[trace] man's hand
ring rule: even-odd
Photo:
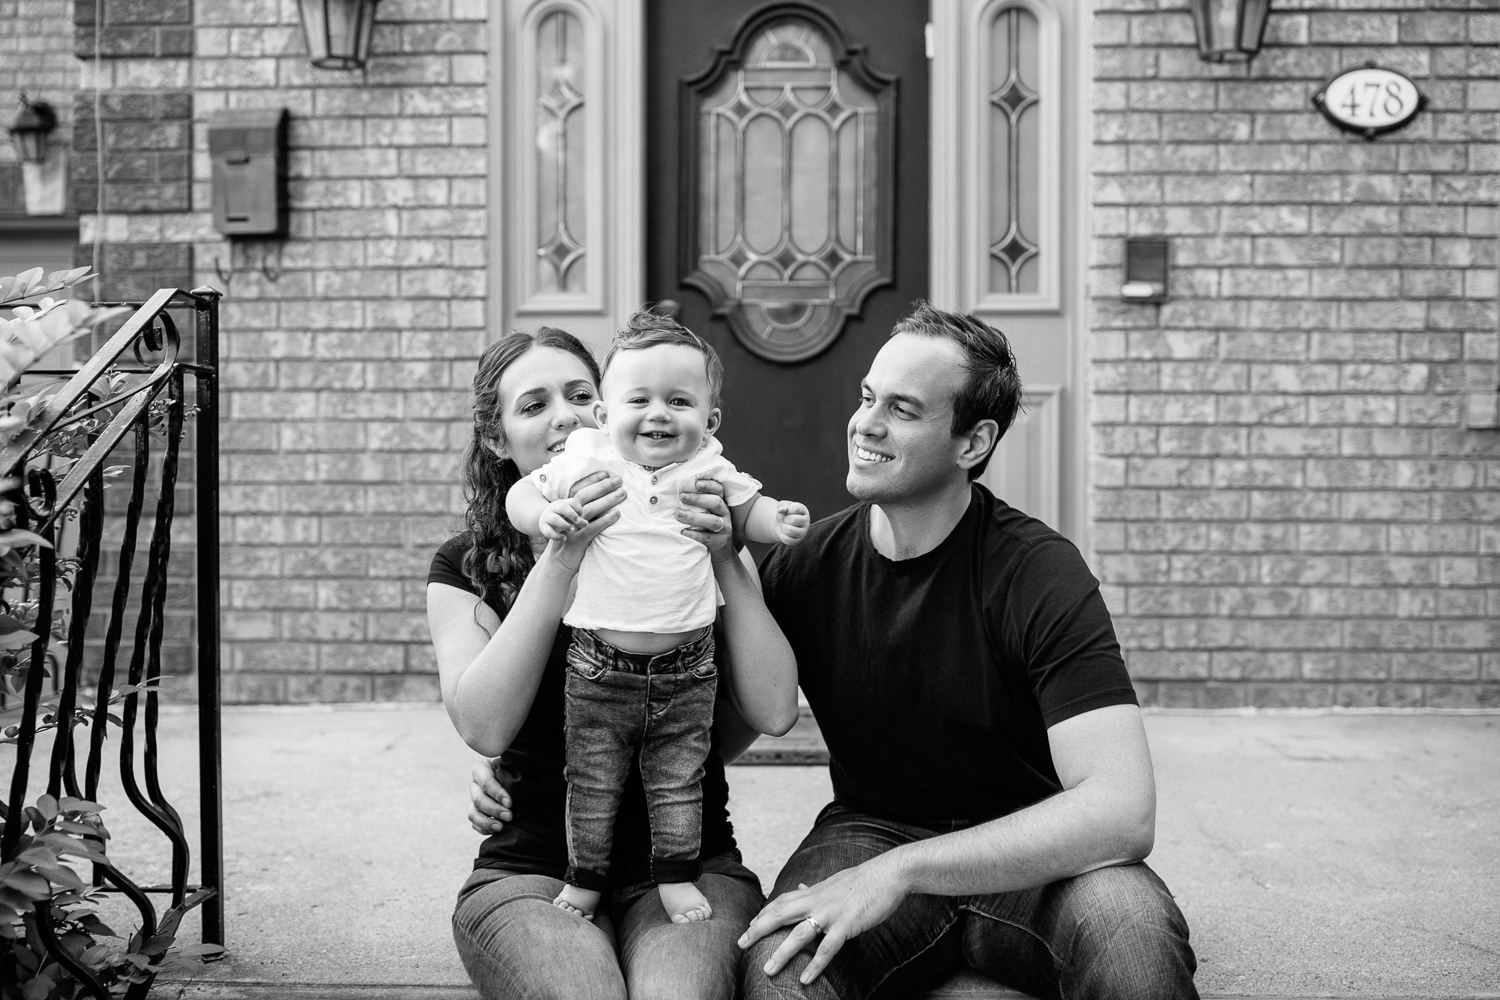
[[[779,501],[775,517],[775,527],[777,538],[784,544],[793,545],[800,541],[807,533],[810,522],[810,513],[805,505],[796,501]]]
[[[805,985],[816,979],[848,940],[886,920],[908,894],[887,854],[837,873],[811,887],[803,885],[774,899],[753,919],[738,943],[742,949],[781,927],[791,926],[792,930],[763,967],[767,976],[777,975],[797,952],[814,947],[815,951],[799,980]]]
[[[472,769],[470,790],[471,808],[468,818],[471,825],[479,834],[487,836],[501,831],[506,823],[513,819],[511,797],[496,776],[495,769],[498,763],[496,759],[478,761]]]

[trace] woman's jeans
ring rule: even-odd
[[[606,889],[613,830],[621,796],[632,764],[638,758],[651,832],[651,871],[656,884],[690,882],[698,878],[704,765],[709,750],[716,686],[713,628],[705,628],[699,636],[665,653],[650,655],[622,651],[585,629],[574,629],[565,682],[566,827],[569,862],[566,881],[586,890]]]
[[[754,875],[730,855],[706,858],[697,884],[713,908],[711,920],[672,924],[654,888],[646,883],[613,893],[591,922],[552,904],[564,883],[554,877],[477,869],[461,889],[453,918],[455,942],[467,972],[484,1000],[682,1000],[733,1000],[737,991],[741,952],[736,942],[764,901]]]
[[[1144,863],[1105,868],[1030,890],[963,897],[910,895],[885,922],[846,942],[822,975],[805,988],[797,981],[812,952],[801,951],[775,977],[766,977],[762,967],[792,928],[776,931],[752,945],[745,964],[745,1000],[772,998],[901,998],[923,994],[963,965],[1038,998],[1161,1000],[1198,997],[1192,980],[1196,965],[1185,921],[1165,885]],[[823,812],[777,878],[772,898],[805,883],[810,885],[902,844],[948,831],[877,819],[831,803]]]

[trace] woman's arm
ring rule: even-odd
[[[678,516],[686,526],[683,533],[704,543],[710,550],[715,577],[725,602],[720,611],[720,634],[724,642],[715,654],[728,681],[727,692],[732,706],[746,724],[761,733],[780,736],[789,731],[798,719],[796,662],[789,644],[764,603],[752,560],[735,552],[731,538],[730,514],[722,498],[722,487],[712,480],[699,480],[696,492],[683,493]]]
[[[503,620],[471,593],[448,584],[428,584],[427,610],[444,704],[460,736],[471,748],[487,756],[499,755],[507,748],[528,714],[570,596],[572,583],[584,551],[595,536],[620,516],[615,508],[624,496],[618,479],[611,477],[580,488],[575,495],[581,502],[590,526],[565,542],[549,541]]]

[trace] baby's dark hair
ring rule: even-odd
[[[607,373],[617,352],[667,344],[677,344],[692,347],[704,355],[705,371],[710,390],[711,406],[720,407],[724,367],[714,348],[698,335],[667,315],[653,311],[650,307],[642,307],[628,318],[624,328],[617,332],[605,357],[603,371]]]

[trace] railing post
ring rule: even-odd
[[[220,385],[218,312],[220,293],[209,286],[193,290],[195,301],[196,418],[195,467],[196,564],[197,590],[200,817],[200,884],[215,891],[203,904],[202,935],[204,943],[225,944],[221,772],[221,721],[219,551],[219,443],[218,390]]]

